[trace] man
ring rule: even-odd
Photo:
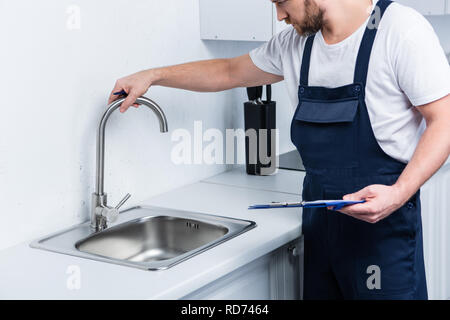
[[[117,81],[113,92],[124,90],[129,94],[120,109],[124,113],[152,84],[198,91],[216,91],[274,83],[285,80],[291,101],[296,108],[291,126],[291,138],[300,153],[306,169],[303,191],[303,200],[334,199],[365,200],[365,203],[345,207],[339,212],[318,208],[304,209],[302,226],[305,242],[304,299],[427,299],[423,252],[419,189],[446,161],[450,153],[450,68],[437,38],[428,22],[414,10],[385,0],[271,0],[276,4],[278,19],[292,25],[249,54],[230,59],[216,59],[142,71]],[[117,98],[111,93],[110,102]]]

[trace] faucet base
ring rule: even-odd
[[[104,193],[101,195],[96,194],[98,193],[94,193],[92,194],[91,203],[91,220],[90,218],[91,223],[90,225],[93,230],[97,232],[106,228],[106,221],[102,216],[97,214],[97,208],[103,208],[106,206],[107,202],[107,195],[108,194]]]

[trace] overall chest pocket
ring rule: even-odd
[[[291,137],[293,142],[299,151],[306,167],[315,168],[353,168],[358,165],[355,155],[357,151],[356,121],[355,121],[358,110],[359,99],[346,99],[348,100],[326,101],[321,101],[303,100],[299,105],[294,116],[291,129]]]

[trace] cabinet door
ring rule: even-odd
[[[441,15],[445,14],[446,4],[446,0],[395,0],[395,2],[411,7],[415,9],[424,15]]]
[[[273,300],[294,300],[302,298],[303,278],[303,238],[301,237],[263,256],[211,283],[183,297],[183,299],[192,300],[204,299],[227,300]]]
[[[270,283],[270,267],[272,255],[268,254],[253,261],[246,265],[241,267],[234,271],[217,280],[181,298],[185,300],[267,300],[272,299]]]
[[[271,1],[253,0],[199,0],[200,12],[200,30],[202,39],[219,40],[232,40],[255,41],[267,41],[273,36],[273,18],[272,5]]]
[[[450,190],[450,156],[446,164],[430,179],[426,183],[421,189],[422,215],[424,253],[426,277],[428,289],[428,295],[429,299],[433,300],[440,299],[445,300],[450,300],[450,275],[448,271],[450,268],[450,232],[450,219],[449,215],[450,209],[450,200],[449,196]]]

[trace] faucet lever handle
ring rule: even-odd
[[[116,205],[115,209],[118,210],[119,210],[122,205],[131,197],[131,194],[127,193],[121,201]]]

